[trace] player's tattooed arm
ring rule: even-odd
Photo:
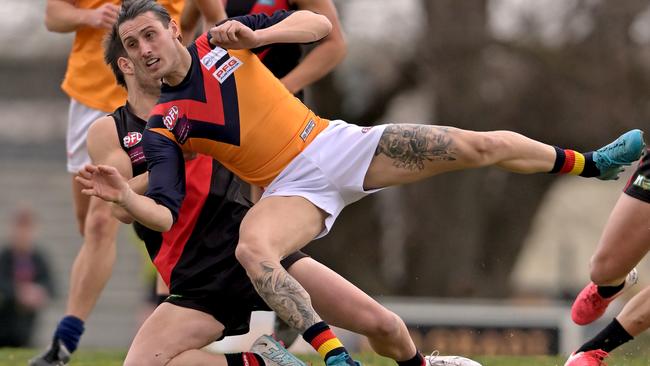
[[[383,133],[375,152],[375,156],[383,154],[392,159],[394,166],[414,171],[423,170],[425,161],[447,161],[456,160],[455,155],[451,146],[453,141],[446,128],[425,125],[401,124],[387,126]]]
[[[263,274],[252,281],[257,291],[262,298],[276,313],[279,317],[285,321],[288,325],[302,333],[311,326],[321,321],[313,308],[308,294],[301,285],[282,268],[268,262],[262,262]]]

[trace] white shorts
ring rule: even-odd
[[[362,127],[339,120],[330,121],[329,126],[315,138],[305,150],[293,159],[265,190],[262,198],[270,196],[299,196],[305,198],[328,214],[325,223],[325,229],[316,238],[323,237],[328,233],[337,217],[345,206],[379,190],[363,190],[363,182],[385,126]]]
[[[90,108],[72,98],[71,97],[70,101],[66,139],[67,157],[67,168],[68,172],[75,174],[87,164],[91,162],[87,149],[86,144],[87,133],[90,126],[97,119],[108,114],[102,111]]]

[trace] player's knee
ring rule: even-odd
[[[386,309],[382,309],[381,311],[377,311],[372,317],[373,321],[366,336],[370,338],[387,339],[394,339],[400,335],[402,328],[406,328],[401,318],[394,313]]]
[[[75,213],[75,215],[79,232],[83,237],[85,234],[85,228],[86,212],[80,212],[78,209]]]
[[[603,263],[604,262],[594,257],[593,256],[590,262],[590,277],[591,281],[597,284],[600,283],[606,282],[604,271],[602,271]]]
[[[245,269],[249,277],[255,278],[264,272],[264,268],[268,266],[280,268],[280,257],[267,242],[259,240],[240,240],[235,251],[235,256],[239,262]]]
[[[113,226],[109,224],[113,219],[109,211],[99,211],[97,212],[93,212],[89,214],[85,223],[84,234],[85,238],[104,238],[110,236],[110,231]]]
[[[590,263],[590,275],[591,281],[597,284],[604,284],[616,279],[616,278],[624,276],[626,274],[618,274],[613,271],[615,264],[611,261],[614,259],[609,256],[605,256],[596,254],[591,257]]]
[[[237,246],[235,251],[235,255],[237,259],[244,268],[248,269],[257,263],[260,263],[264,257],[261,250],[260,250],[258,241],[253,239],[247,240],[240,240]]]
[[[76,220],[81,233],[83,236],[84,230],[84,226],[88,212],[88,205],[85,205],[80,203],[76,203],[74,208]]]

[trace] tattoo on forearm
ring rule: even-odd
[[[267,262],[262,262],[263,273],[261,277],[255,278],[252,282],[258,293],[262,298],[276,313],[279,317],[285,321],[288,325],[302,333],[312,325],[318,323],[320,319],[313,308],[311,304],[309,296],[302,286],[281,267],[274,267],[274,264]]]
[[[455,155],[451,147],[452,143],[452,139],[446,128],[422,125],[389,125],[384,131],[375,152],[375,156],[383,154],[394,160],[394,166],[411,170],[423,170],[425,161],[451,161],[456,160]]]

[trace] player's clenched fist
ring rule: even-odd
[[[120,7],[111,3],[107,3],[102,5],[97,8],[90,11],[87,14],[86,24],[91,27],[96,28],[101,28],[110,29],[114,24],[117,20],[118,15],[120,10]]]
[[[245,25],[238,21],[231,20],[223,23],[210,29],[211,43],[220,47],[230,49],[251,49],[259,46],[259,38],[256,32]]]

